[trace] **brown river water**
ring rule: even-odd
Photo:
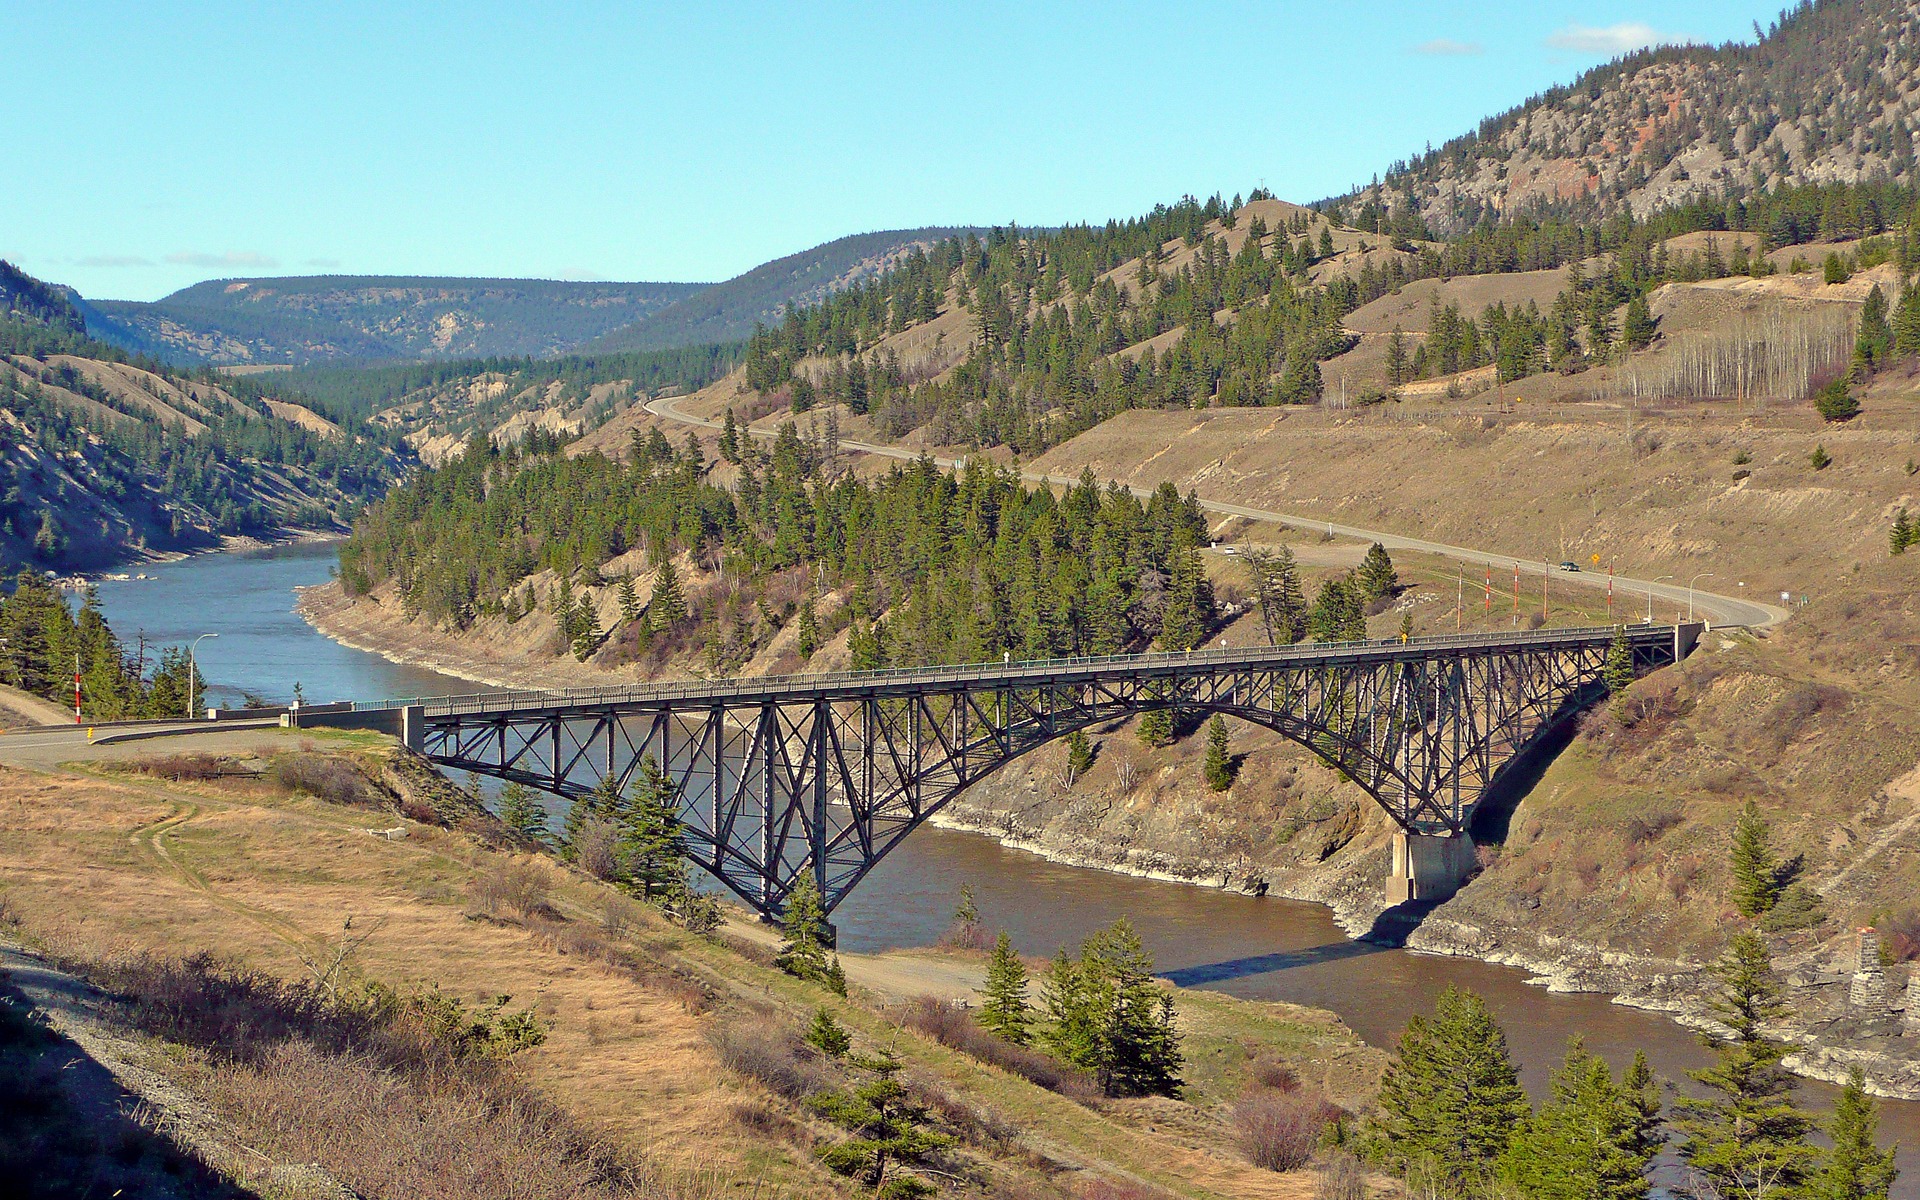
[[[1663,1016],[1615,1005],[1605,995],[1552,993],[1527,983],[1522,971],[1466,959],[1422,954],[1350,940],[1324,907],[1058,865],[977,835],[924,827],[881,863],[835,913],[842,947],[852,952],[931,945],[948,924],[963,884],[972,886],[985,924],[1008,931],[1021,952],[1046,956],[1125,915],[1137,927],[1161,974],[1178,983],[1251,999],[1286,1001],[1331,1010],[1371,1044],[1393,1046],[1409,1015],[1429,1009],[1437,993],[1451,984],[1483,995],[1499,1017],[1528,1088],[1538,1096],[1573,1035],[1620,1067],[1643,1048],[1661,1076],[1680,1081],[1710,1058],[1693,1034]],[[210,631],[223,636],[201,643],[200,662],[216,701],[245,693],[285,700],[298,678],[309,701],[487,691],[471,682],[395,664],[329,641],[293,612],[294,588],[326,581],[334,548],[310,545],[204,556],[146,569],[152,579],[102,583],[100,593],[107,617],[124,639],[141,631],[164,645]],[[1903,1174],[1894,1189],[1900,1200],[1920,1200],[1920,1102],[1882,1101],[1882,1140],[1900,1142]],[[1811,1106],[1826,1109],[1835,1089],[1809,1081],[1803,1091]]]

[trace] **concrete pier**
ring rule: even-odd
[[[1920,1039],[1920,967],[1911,967],[1906,993],[1906,1002],[1903,1027],[1906,1036]]]
[[[1885,970],[1881,963],[1878,935],[1871,927],[1857,930],[1856,968],[1849,987],[1849,1006],[1857,1014],[1870,1019],[1887,1017],[1891,1012],[1891,997]]]
[[[1395,905],[1412,901],[1436,902],[1452,896],[1464,883],[1476,865],[1475,848],[1470,836],[1464,833],[1443,836],[1415,835],[1403,831],[1394,833],[1392,841],[1392,871],[1387,888],[1387,902]]]

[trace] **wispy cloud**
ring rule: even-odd
[[[219,253],[195,252],[180,252],[167,255],[165,261],[170,264],[191,266],[203,268],[273,268],[279,265],[278,260],[255,252],[237,251],[228,251]]]
[[[1413,47],[1415,53],[1432,56],[1476,56],[1484,53],[1484,46],[1478,42],[1463,41],[1442,37],[1429,40]]]
[[[73,261],[77,266],[93,269],[118,269],[151,267],[155,264],[146,257],[135,255],[100,254],[82,257]]]
[[[1655,45],[1683,44],[1695,40],[1685,35],[1664,33],[1642,22],[1623,22],[1599,28],[1572,23],[1546,37],[1546,45],[1552,48],[1584,54],[1612,56]]]

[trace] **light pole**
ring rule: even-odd
[[[1694,619],[1693,595],[1694,585],[1699,578],[1713,577],[1716,573],[1708,571],[1696,574],[1689,582],[1688,589],[1688,622],[1692,623]]]
[[[1654,589],[1658,582],[1674,578],[1670,573],[1658,577],[1648,585],[1647,592],[1648,605],[1646,623],[1650,625],[1654,623]]]
[[[190,646],[189,657],[190,666],[188,684],[187,719],[192,721],[195,711],[195,687],[197,679],[197,647],[200,641],[206,638],[220,636],[216,633],[205,633],[194,639]]]

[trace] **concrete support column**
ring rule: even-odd
[[[1904,1032],[1907,1037],[1920,1038],[1920,967],[1911,967],[1906,993],[1906,1002],[1904,1018]]]
[[[423,751],[425,727],[424,707],[419,705],[410,705],[402,708],[400,714],[400,742],[408,749],[417,753]]]
[[[1857,1014],[1870,1018],[1880,1018],[1890,1015],[1891,1008],[1888,981],[1880,961],[1879,944],[1876,932],[1869,927],[1857,931],[1856,968],[1850,984],[1849,995],[1850,1006]]]
[[[1468,834],[1438,835],[1416,835],[1401,831],[1394,834],[1392,840],[1392,871],[1386,889],[1390,905],[1416,901],[1436,902],[1452,896],[1464,883],[1476,864],[1473,842]]]

